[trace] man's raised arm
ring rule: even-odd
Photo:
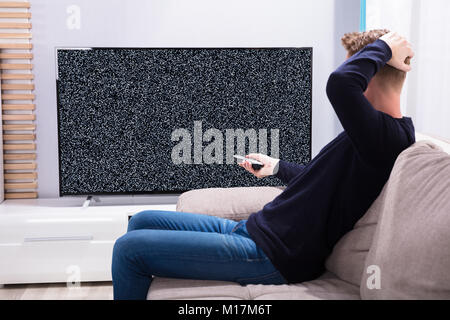
[[[362,156],[377,161],[372,158],[381,152],[386,141],[386,124],[382,113],[375,109],[367,99],[364,94],[368,87],[370,81],[381,68],[388,64],[403,71],[409,71],[411,67],[405,64],[406,57],[413,57],[413,52],[406,40],[393,33],[388,33],[363,49],[348,59],[334,72],[330,76],[327,85],[327,95],[343,127],[358,151]]]

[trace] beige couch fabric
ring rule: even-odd
[[[199,213],[216,216],[237,221],[248,218],[249,215],[262,209],[264,205],[270,202],[283,191],[283,187],[244,187],[240,188],[221,188],[199,189],[186,192],[180,195],[177,205],[176,210],[183,212]]]
[[[362,284],[363,276],[365,281],[373,273],[367,273],[367,268],[371,265],[366,263],[367,255],[371,246],[377,225],[379,213],[383,211],[389,203],[389,201],[396,201],[387,195],[396,190],[404,190],[403,184],[412,186],[408,178],[410,174],[403,172],[404,168],[404,163],[409,161],[411,153],[415,155],[416,161],[420,163],[422,160],[418,158],[424,156],[425,166],[429,166],[429,161],[437,156],[445,162],[446,154],[441,152],[439,147],[429,141],[417,143],[405,152],[399,157],[391,175],[390,179],[383,189],[379,196],[369,209],[367,213],[358,221],[353,230],[344,236],[336,245],[332,253],[326,263],[327,270],[335,273],[338,277],[355,285],[361,284],[367,287],[365,282]],[[409,192],[405,193],[401,192],[402,196],[422,197],[419,195],[408,195]],[[398,181],[399,174],[404,177],[401,181]],[[425,179],[427,177],[417,176],[416,179]],[[447,200],[450,203],[450,194]],[[413,172],[417,171],[412,167]],[[393,181],[397,181],[394,185]],[[393,193],[398,195],[398,192]]]
[[[441,148],[430,142],[419,142],[402,153],[398,158],[390,178],[380,198],[379,216],[373,241],[366,259],[364,270],[371,266],[379,267],[380,275],[380,289],[368,289],[367,282],[375,284],[373,276],[364,272],[361,283],[361,295],[363,299],[450,299],[450,156],[442,151]]]
[[[283,285],[252,285],[242,286],[233,282],[201,280],[161,278],[155,278],[152,283],[147,299],[152,300],[176,300],[180,299],[205,300],[321,300],[325,299],[330,300],[360,300],[359,287],[345,282],[330,273],[326,273],[319,279],[301,284]]]
[[[368,252],[371,246],[373,237],[376,229],[378,214],[383,206],[384,194],[383,191],[364,216],[358,221],[353,230],[346,234],[335,246],[332,253],[326,261],[326,269],[334,273],[341,279],[355,285],[359,286],[361,282],[364,270],[365,263]]]

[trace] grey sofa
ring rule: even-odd
[[[251,285],[243,286],[231,282],[182,279],[154,278],[147,299],[248,299],[252,300],[293,299],[331,299],[335,300],[376,299],[450,299],[450,155],[432,141],[420,141],[399,156],[389,179],[378,198],[351,231],[338,242],[326,263],[326,272],[318,279],[304,283],[284,285]],[[257,193],[248,188],[244,198],[241,188],[192,190],[180,196],[177,206],[177,211],[194,212],[219,216],[236,220],[244,219],[250,214],[257,211],[282,192],[282,188],[260,187]]]

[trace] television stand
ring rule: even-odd
[[[96,197],[76,197],[49,199],[6,200],[0,206],[0,284],[41,283],[52,283],[73,281],[74,277],[78,277],[80,282],[89,281],[111,281],[111,263],[113,246],[117,238],[126,233],[129,218],[140,211],[149,210],[163,210],[174,211],[176,207],[175,203],[167,204],[132,204],[110,205],[115,201],[119,202],[123,198],[113,199],[101,198],[101,205]],[[142,203],[142,199],[136,202]]]

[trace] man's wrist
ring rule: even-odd
[[[279,169],[279,165],[280,161],[279,159],[275,159],[275,161],[276,161],[274,166],[273,168],[272,175],[276,175],[278,173]]]
[[[387,62],[391,60],[393,55],[392,49],[391,48],[389,44],[384,40],[380,38],[380,39],[377,40],[381,43],[380,44],[385,48],[383,49],[386,54]]]

